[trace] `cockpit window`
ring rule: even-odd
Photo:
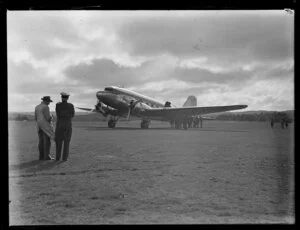
[[[167,101],[166,100],[164,108],[165,107],[171,107],[171,102]]]
[[[106,86],[105,91],[109,91],[112,92],[113,90],[113,88],[111,87],[107,87]]]

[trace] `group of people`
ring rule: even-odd
[[[53,124],[53,116],[50,112],[49,105],[52,101],[50,96],[45,96],[41,98],[42,102],[35,107],[35,119],[37,123],[37,128],[39,140],[38,146],[39,152],[39,160],[53,160],[50,156],[51,140],[56,142],[56,153],[55,160],[59,161],[61,157],[62,146],[63,144],[63,149],[62,160],[67,161],[69,154],[69,145],[71,140],[72,132],[72,118],[74,117],[75,113],[73,104],[69,103],[68,104],[69,94],[62,91],[61,96],[62,101],[57,103],[55,108],[57,120],[55,130]]]
[[[203,120],[201,116],[199,117],[200,116],[196,116],[194,117],[190,117],[188,121],[189,128],[191,128],[193,124],[193,128],[199,128],[199,124],[201,129],[202,128],[202,124]]]
[[[170,122],[172,128],[185,128],[183,129],[190,128],[202,128],[202,126],[203,120],[201,116],[195,116],[191,117],[185,117],[184,119],[180,120],[175,120]]]
[[[284,128],[288,128],[288,120],[284,118],[282,118],[280,122],[281,124],[281,128],[284,129]],[[273,128],[275,123],[275,121],[272,117],[270,124],[271,124],[271,128]]]

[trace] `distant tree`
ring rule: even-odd
[[[258,121],[263,122],[270,121],[273,117],[274,121],[275,122],[280,122],[283,118],[287,120],[288,122],[292,122],[293,120],[293,112],[288,112],[290,113],[284,112],[259,112],[257,113],[251,113],[253,114],[247,113],[225,113],[216,115],[216,120],[224,120],[243,121]]]

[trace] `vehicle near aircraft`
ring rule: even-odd
[[[246,108],[247,105],[212,106],[204,107],[192,106],[195,104],[195,100],[191,97],[188,98],[184,106],[178,108],[171,105],[171,102],[167,101],[164,103],[149,97],[127,89],[115,86],[109,86],[104,89],[104,91],[98,91],[96,94],[98,101],[94,109],[75,107],[79,109],[92,112],[97,112],[106,117],[109,116],[108,127],[114,129],[120,117],[126,117],[128,121],[131,115],[141,118],[141,129],[148,129],[151,120],[167,121],[174,125],[177,129],[181,128],[187,129],[187,122],[190,117],[213,113],[242,109]]]

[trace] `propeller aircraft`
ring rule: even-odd
[[[243,109],[247,107],[247,105],[238,105],[218,106],[198,107],[196,99],[194,96],[189,96],[183,107],[174,107],[168,100],[164,103],[157,100],[133,91],[131,90],[115,86],[109,86],[104,89],[104,91],[98,91],[96,94],[98,101],[94,109],[76,107],[76,108],[87,111],[100,113],[105,117],[109,116],[108,127],[114,129],[120,117],[125,117],[128,121],[131,115],[140,118],[141,118],[141,128],[145,129],[149,128],[150,122],[152,120],[167,121],[175,125],[176,130],[181,128],[187,129],[188,119],[205,114],[215,113]]]

